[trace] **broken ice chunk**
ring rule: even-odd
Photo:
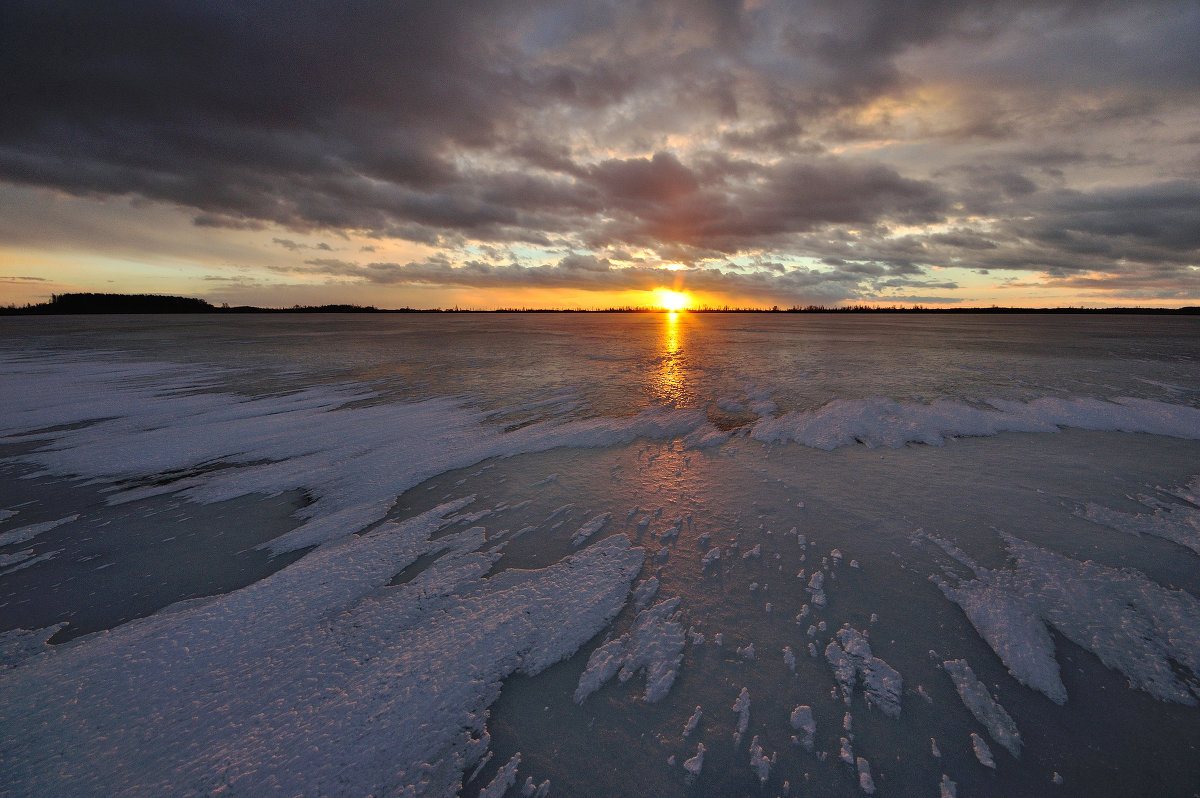
[[[743,647],[738,647],[736,650],[738,655],[743,659],[747,661],[754,661],[756,656],[753,642]]]
[[[942,774],[940,785],[940,798],[957,798],[956,783],[949,778],[946,774]]]
[[[574,697],[575,703],[580,703],[617,673],[620,681],[626,681],[639,671],[646,671],[646,683],[644,699],[647,703],[655,702],[666,696],[676,677],[682,660],[685,638],[679,620],[678,606],[681,599],[677,597],[662,602],[638,614],[631,632],[594,650],[579,681]]]
[[[702,560],[702,568],[707,568],[721,558],[721,549],[718,547],[713,547],[705,554]]]
[[[577,530],[571,538],[572,545],[579,545],[584,542],[603,527],[611,519],[611,512],[607,512],[593,518]]]
[[[521,760],[521,755],[518,751],[497,773],[493,779],[479,794],[480,798],[501,798],[516,781],[518,767]]]
[[[836,638],[826,646],[825,655],[841,688],[845,700],[848,705],[855,687],[860,681],[863,686],[868,703],[878,706],[884,713],[892,717],[898,717],[901,709],[902,678],[897,671],[880,658],[873,656],[865,636],[847,625],[837,632]]]
[[[824,574],[820,571],[815,571],[812,575],[808,584],[807,591],[812,595],[812,603],[818,606],[825,606],[826,602],[826,596],[823,589],[824,581]]]
[[[851,745],[848,739],[844,737],[840,737],[840,749],[839,756],[842,761],[853,766],[855,763],[854,756]]]
[[[772,760],[766,757],[760,744],[757,734],[753,739],[750,748],[750,768],[758,777],[761,784],[765,784],[770,774]]]
[[[797,741],[808,751],[813,751],[816,727],[811,707],[803,704],[794,708],[790,717],[790,723],[793,728],[801,732]]]
[[[943,668],[950,675],[963,702],[979,722],[985,726],[993,740],[1007,749],[1015,758],[1019,758],[1022,741],[1015,723],[1005,710],[1000,706],[977,678],[965,659],[943,662]]]
[[[659,580],[655,577],[651,577],[638,585],[633,594],[635,610],[640,611],[644,609],[652,601],[658,590],[660,585]]]
[[[526,781],[522,789],[521,794],[527,798],[548,798],[550,787],[550,780],[545,780],[539,785],[534,785],[532,777],[527,777]]]
[[[941,758],[941,753],[935,738],[930,738],[931,749],[931,753],[933,757],[937,758]]]
[[[703,743],[698,743],[696,753],[694,756],[688,759],[683,763],[683,767],[688,774],[690,778],[697,778],[701,772],[703,766],[705,747]]]
[[[748,727],[750,712],[750,696],[747,688],[743,687],[732,708],[739,716],[737,727],[733,735],[735,748],[739,746],[743,736]]]
[[[996,765],[990,749],[984,740],[976,733],[973,732],[970,735],[975,756],[982,765],[990,768],[995,769]]]
[[[757,559],[761,557],[761,543],[756,545],[742,554],[742,560],[753,558]]]
[[[796,669],[796,661],[794,653],[790,646],[785,646],[782,651],[784,661],[790,671],[794,674]]]
[[[685,738],[689,736],[696,728],[702,717],[702,707],[697,705],[694,712],[687,721],[683,730],[682,736]]]
[[[870,766],[868,760],[859,756],[856,760],[856,764],[859,775],[859,780],[860,788],[864,793],[870,795],[875,793],[875,786],[871,775]]]

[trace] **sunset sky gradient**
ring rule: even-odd
[[[957,2],[950,0],[671,2],[76,2],[5,0],[0,18],[0,304],[35,302],[68,291],[153,292],[268,306],[351,302],[386,307],[595,307],[654,304],[659,289],[687,292],[697,304],[750,306],[840,304],[1172,306],[1200,304],[1200,5],[1195,2]]]

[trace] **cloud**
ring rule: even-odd
[[[8,0],[0,13],[0,74],[7,75],[0,125],[0,195],[15,183],[93,198],[128,197],[180,208],[207,234],[259,234],[281,257],[333,246],[299,243],[306,234],[401,238],[438,252],[467,272],[482,246],[527,252],[533,262],[567,250],[592,259],[553,266],[555,273],[604,275],[635,258],[712,266],[739,257],[825,260],[832,275],[920,277],[928,267],[1140,275],[1160,266],[1177,276],[1200,259],[1193,110],[1200,101],[1200,9],[1192,2],[890,0],[618,3],[516,2],[347,4],[178,0],[92,4],[50,0]],[[309,260],[304,268],[388,277],[394,269]],[[779,278],[779,291],[800,290]]]

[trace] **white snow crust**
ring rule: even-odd
[[[64,524],[69,523],[79,518],[78,513],[60,519],[28,525],[2,533],[0,533],[0,547],[23,544],[44,533]]]
[[[802,733],[796,740],[807,750],[812,751],[814,746],[816,726],[811,707],[804,705],[800,705],[794,708],[790,716],[790,723],[792,728]]]
[[[489,459],[565,447],[600,447],[630,442],[637,438],[676,439],[713,429],[700,410],[656,407],[626,418],[552,419],[505,432],[484,423],[488,414],[462,406],[461,400],[440,398],[404,404],[372,401],[378,394],[361,386],[316,386],[283,395],[241,396],[216,389],[213,376],[176,364],[125,362],[65,355],[44,355],[35,362],[0,355],[0,434],[13,441],[49,439],[51,443],[18,458],[51,475],[140,483],[109,495],[113,503],[171,492],[197,502],[215,502],[256,493],[270,495],[305,489],[314,501],[302,510],[303,525],[268,544],[274,554],[324,544],[380,521],[399,494],[433,476]],[[165,472],[179,477],[163,484],[155,480]],[[38,431],[59,426],[53,433]]]
[[[1122,671],[1132,685],[1162,700],[1192,705],[1198,704],[1197,687],[1178,678],[1172,660],[1196,673],[1200,673],[1200,600],[1183,590],[1164,588],[1132,568],[1115,569],[1090,561],[1075,561],[1009,535],[1003,535],[1013,567],[991,571],[976,565],[946,542],[931,538],[974,571],[975,578],[955,586],[942,582],[942,591],[961,608],[1018,681],[1040,691],[1058,703],[1066,702],[1066,690],[1061,681],[1047,624],[1075,643],[1093,652],[1108,667]]]
[[[620,534],[534,572],[509,569],[484,580],[496,554],[475,551],[483,536],[477,529],[429,540],[467,500],[459,500],[402,522],[387,522],[362,535],[346,537],[245,588],[217,597],[186,602],[109,631],[83,637],[21,661],[0,674],[5,722],[0,728],[8,789],[21,793],[156,795],[199,793],[383,794],[447,795],[456,792],[464,771],[484,754],[483,723],[504,678],[513,672],[532,675],[569,656],[620,612],[645,555]],[[409,583],[388,587],[391,577],[426,552],[452,548]]]
[[[794,411],[775,418],[764,418],[755,423],[750,434],[755,438],[768,443],[790,441],[825,450],[861,443],[869,447],[899,448],[909,443],[943,445],[947,437],[990,436],[1005,432],[1056,432],[1063,427],[1103,431],[1141,432],[1192,440],[1200,439],[1200,409],[1143,399],[1119,397],[1109,401],[1092,398],[1043,397],[1026,402],[995,399],[982,406],[955,399],[939,399],[928,403],[896,401],[888,398],[836,399],[813,411]]]
[[[579,704],[616,674],[623,683],[640,671],[644,671],[646,676],[644,699],[647,703],[657,702],[666,696],[674,682],[682,662],[685,634],[679,622],[679,598],[675,596],[639,613],[630,632],[596,649],[591,656],[574,693],[574,701]]]
[[[992,696],[978,679],[965,659],[945,661],[942,666],[950,676],[963,702],[979,722],[985,726],[993,740],[1007,749],[1014,757],[1019,759],[1022,742],[1019,732],[1014,721]]]
[[[1200,554],[1200,476],[1196,476],[1185,487],[1169,491],[1189,504],[1168,503],[1151,496],[1138,496],[1139,501],[1153,511],[1149,513],[1130,514],[1121,512],[1092,503],[1086,505],[1081,515],[1091,521],[1117,530],[1137,535],[1148,535],[1167,539]]]
[[[901,710],[902,679],[899,673],[884,661],[873,655],[865,635],[845,625],[825,649],[825,656],[841,689],[844,700],[849,704],[856,686],[861,683],[868,703],[877,706],[889,717],[898,717]]]
[[[983,740],[976,732],[971,732],[970,736],[974,753],[980,764],[991,769],[995,769],[996,765],[991,751],[985,740]]]
[[[732,708],[733,711],[738,714],[738,723],[734,733],[734,747],[737,748],[740,744],[742,738],[748,727],[750,712],[750,695],[748,689],[743,687]]]

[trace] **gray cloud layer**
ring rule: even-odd
[[[7,0],[0,8],[0,180],[88,194],[132,195],[193,208],[196,224],[252,230],[274,223],[299,232],[349,230],[442,246],[448,259],[404,266],[309,259],[291,263],[290,270],[381,282],[591,287],[648,285],[650,269],[631,258],[629,269],[487,264],[461,256],[465,242],[595,254],[597,263],[637,250],[689,264],[689,288],[740,289],[745,296],[824,300],[860,297],[884,287],[910,289],[930,266],[1040,271],[1166,296],[1194,296],[1200,239],[1200,145],[1184,121],[1200,101],[1200,8],[1193,2],[964,2],[960,0],[654,3],[397,2],[384,3]],[[741,254],[763,263],[806,257],[823,261],[823,269],[716,267]],[[292,240],[272,235],[279,248],[303,257]]]

